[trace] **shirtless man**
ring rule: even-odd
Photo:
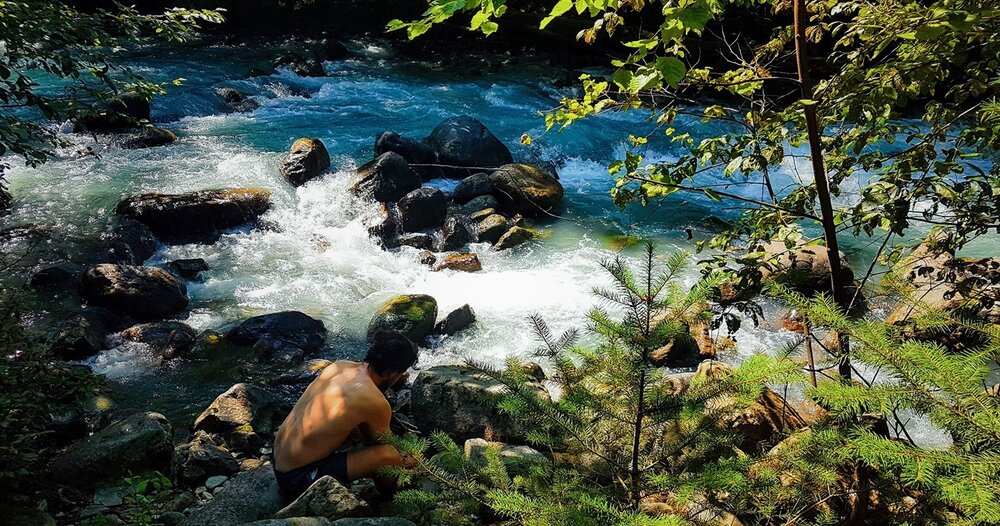
[[[295,499],[319,478],[329,474],[348,487],[351,481],[376,475],[379,470],[387,466],[400,466],[409,464],[392,445],[383,442],[390,432],[391,408],[383,394],[384,390],[400,381],[403,373],[417,362],[417,349],[404,335],[393,332],[379,332],[372,340],[366,357],[363,362],[338,361],[326,367],[305,391],[275,435],[273,467],[280,490],[287,499]],[[337,451],[351,435],[359,437],[367,447],[350,451]]]

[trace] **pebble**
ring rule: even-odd
[[[227,477],[223,475],[216,475],[208,478],[205,483],[205,488],[208,490],[213,490],[217,488],[222,486],[226,481]]]

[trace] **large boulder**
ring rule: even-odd
[[[70,360],[80,360],[89,357],[106,348],[106,338],[108,331],[101,316],[97,313],[90,311],[85,311],[70,318],[58,326],[51,343],[50,348],[53,353],[63,359]]]
[[[239,465],[234,456],[224,446],[222,441],[203,431],[198,431],[190,441],[176,446],[174,455],[178,478],[191,486],[203,483],[209,477],[222,475],[227,476],[239,471]]]
[[[325,146],[319,139],[311,138],[300,138],[293,143],[289,151],[283,158],[281,172],[282,176],[294,186],[300,186],[320,175],[331,166],[331,159]]]
[[[441,164],[460,167],[467,167],[470,169],[454,168],[443,169],[446,177],[463,178],[483,168],[497,167],[514,162],[510,151],[483,123],[469,116],[459,116],[444,120],[434,128],[425,141],[434,149]]]
[[[283,504],[271,464],[266,463],[251,470],[242,472],[230,479],[206,505],[192,512],[186,519],[181,522],[179,526],[237,526],[270,517],[281,508]],[[309,524],[307,521],[300,524]]]
[[[114,216],[107,230],[101,234],[100,241],[103,251],[101,262],[132,265],[141,265],[155,254],[159,243],[154,233],[144,224],[130,217]]]
[[[762,277],[773,279],[799,292],[809,295],[831,291],[831,273],[832,268],[826,246],[798,245],[788,248],[783,242],[769,242],[760,248],[773,264],[762,267]],[[854,277],[853,272],[847,264],[845,254],[840,253],[841,268],[840,273],[845,283],[852,284]]]
[[[100,264],[90,267],[85,271],[81,281],[80,290],[81,296],[92,305],[103,307],[125,314],[139,320],[155,320],[174,315],[185,309],[188,305],[187,288],[179,279],[165,270],[154,267],[143,267],[123,265]]]
[[[251,346],[263,341],[274,347],[295,348],[307,351],[315,351],[321,348],[326,339],[327,331],[322,321],[313,318],[301,312],[293,311],[287,311],[262,315],[247,319],[231,330],[226,335],[226,339],[239,345]]]
[[[355,195],[380,202],[393,202],[397,201],[410,192],[420,187],[422,182],[420,176],[410,168],[406,160],[398,154],[393,152],[386,152],[358,168],[352,181],[350,188]]]
[[[489,173],[481,172],[462,179],[454,189],[452,196],[455,201],[460,204],[464,204],[477,197],[491,194],[494,190],[493,181]]]
[[[359,498],[335,479],[329,476],[324,476],[315,481],[304,493],[283,509],[274,514],[274,518],[278,519],[296,517],[321,517],[333,520],[350,517],[360,517],[370,515],[372,510],[368,503]]]
[[[122,340],[146,344],[152,348],[156,353],[166,359],[170,359],[190,351],[194,345],[198,334],[191,327],[181,322],[173,321],[164,321],[162,322],[148,323],[135,325],[124,330],[120,335]]]
[[[84,440],[75,444],[55,459],[50,468],[50,480],[80,488],[94,487],[107,482],[116,482],[130,473],[139,473],[152,470],[159,470],[163,473],[171,474],[173,450],[171,425],[163,415],[149,412],[132,415],[113,424]]]
[[[146,225],[160,238],[169,241],[209,240],[218,236],[222,230],[230,229],[256,220],[270,208],[270,191],[262,188],[237,188],[229,189],[206,190],[179,194],[148,193],[127,197],[121,200],[115,209],[117,214],[134,218]]]
[[[215,399],[194,421],[194,430],[219,435],[230,451],[256,454],[280,425],[291,409],[291,405],[276,394],[254,384],[242,383],[235,385]]]
[[[557,179],[547,172],[535,166],[524,164],[508,164],[495,171],[491,175],[494,187],[493,194],[496,198],[501,209],[512,214],[520,214],[531,217],[543,215],[559,206],[564,196],[564,190],[562,185]]]
[[[497,409],[497,397],[504,393],[505,387],[484,374],[466,365],[440,365],[420,371],[411,388],[411,404],[415,423],[423,433],[441,430],[460,443],[471,438],[504,439],[512,442],[525,440],[525,429]],[[536,391],[538,396],[546,400],[551,397],[541,384],[530,382],[527,387]]]
[[[436,152],[427,143],[403,137],[393,131],[384,131],[377,136],[374,148],[374,156],[378,157],[387,152],[393,152],[400,155],[411,165],[435,165],[439,163]],[[435,166],[413,166],[412,169],[420,176],[423,181],[428,181],[442,176],[442,168]]]
[[[136,95],[126,94],[116,99],[99,103],[94,106],[93,111],[78,118],[74,124],[74,132],[116,132],[136,127],[142,122],[150,120],[150,102]]]
[[[422,187],[408,193],[398,201],[397,205],[400,215],[400,226],[404,232],[416,232],[426,229],[440,227],[446,219],[448,205],[446,196],[441,190],[428,187]]]
[[[370,321],[367,331],[367,336],[370,341],[379,331],[394,331],[402,333],[415,343],[419,343],[432,333],[438,313],[437,301],[431,296],[421,294],[396,295],[381,306]]]

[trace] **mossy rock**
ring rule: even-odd
[[[400,332],[415,342],[421,342],[432,332],[437,318],[438,308],[436,300],[431,296],[420,294],[412,295],[398,295],[392,298],[380,307],[369,323],[367,336],[370,341],[376,333],[387,330]]]

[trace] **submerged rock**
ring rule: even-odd
[[[112,220],[108,228],[101,236],[100,242],[104,252],[102,262],[132,265],[141,265],[155,254],[159,244],[155,235],[148,226],[130,217],[116,215]]]
[[[469,116],[459,116],[444,120],[433,129],[426,141],[435,151],[441,164],[472,168],[470,169],[444,169],[445,176],[455,178],[463,178],[484,167],[488,168],[497,167],[514,162],[510,151],[483,123]]]
[[[475,323],[476,317],[474,312],[470,305],[466,304],[461,307],[451,312],[435,326],[435,333],[445,335],[452,335],[470,326]]]
[[[253,384],[241,383],[233,386],[214,400],[210,406],[197,417],[194,423],[194,430],[220,435],[229,450],[249,454],[257,454],[259,450],[273,434],[291,409],[291,404],[270,391]]]
[[[264,341],[273,346],[298,348],[307,351],[314,351],[320,349],[325,342],[327,331],[322,321],[313,318],[301,312],[293,311],[285,311],[276,313],[261,315],[245,320],[226,334],[228,340],[239,345],[251,346]]]
[[[49,476],[53,481],[78,487],[94,487],[107,482],[116,482],[130,473],[139,473],[156,469],[166,474],[172,473],[172,460],[173,450],[171,426],[163,415],[150,412],[136,414],[118,421],[81,442],[75,444],[53,461]]]
[[[150,102],[136,95],[126,94],[117,99],[96,104],[92,113],[80,117],[74,124],[74,132],[115,132],[136,127],[142,122],[150,120]]]
[[[216,89],[216,93],[221,97],[224,103],[231,111],[238,112],[250,112],[258,108],[261,105],[246,94],[240,91],[230,87],[221,87]]]
[[[149,125],[142,128],[138,133],[128,136],[121,141],[122,147],[130,149],[139,149],[163,146],[172,143],[177,140],[177,136],[172,131],[156,126]]]
[[[169,241],[209,240],[219,235],[222,230],[230,229],[256,220],[270,208],[270,192],[262,188],[237,188],[233,189],[206,190],[179,194],[167,194],[153,193],[130,196],[120,201],[116,208],[116,214],[133,218],[146,225],[160,238]]]
[[[422,187],[408,193],[398,201],[397,205],[400,215],[400,226],[404,232],[415,232],[430,228],[436,228],[441,226],[446,218],[447,210],[447,198],[441,190],[428,187]]]
[[[492,249],[498,251],[513,248],[531,240],[535,236],[531,230],[518,226],[514,226],[501,236],[493,246]]]
[[[181,259],[172,261],[167,264],[167,268],[172,272],[180,277],[187,279],[196,279],[201,272],[211,270],[203,258],[194,258],[192,259]]]
[[[427,433],[437,430],[442,430],[459,443],[471,438],[486,438],[490,440],[501,438],[511,441],[524,440],[525,430],[518,426],[506,415],[501,413],[496,406],[496,397],[504,392],[505,387],[467,365],[440,365],[420,371],[411,388],[412,413],[416,424],[422,432]],[[549,395],[542,385],[531,382],[526,387],[536,391],[540,398],[549,399]]]
[[[390,151],[382,154],[375,159],[358,168],[350,187],[352,192],[360,197],[371,199],[380,202],[396,202],[410,192],[420,187],[422,182],[420,177],[411,169],[405,159],[398,154]]]
[[[434,267],[434,271],[451,270],[469,272],[476,272],[482,270],[482,265],[478,257],[475,253],[461,253],[457,254],[452,254],[448,255]]]
[[[531,217],[543,215],[559,206],[564,195],[564,189],[560,182],[550,174],[540,168],[525,164],[507,164],[490,175],[494,185],[494,194],[499,203],[500,209],[513,214],[520,214]]]
[[[331,166],[330,156],[325,146],[319,139],[311,138],[300,138],[295,141],[282,161],[281,175],[294,186],[298,187],[319,176]]]
[[[29,284],[32,288],[39,289],[43,289],[51,287],[64,287],[78,285],[83,270],[80,266],[67,262],[63,262],[46,266],[41,268],[34,273],[29,280]]]
[[[173,315],[185,309],[188,305],[187,288],[181,281],[165,270],[154,267],[142,267],[123,265],[101,264],[88,268],[83,276],[80,287],[81,296],[92,305],[103,307],[128,315],[139,320],[154,320]]]
[[[443,176],[441,168],[434,166],[411,166],[415,165],[434,165],[439,163],[436,152],[429,145],[424,142],[403,137],[393,131],[385,131],[377,136],[374,148],[375,158],[387,152],[393,152],[401,156],[410,164],[412,169],[418,174],[423,181],[428,181]]]
[[[415,343],[419,344],[433,331],[438,311],[437,301],[431,296],[419,294],[398,295],[390,299],[380,307],[369,323],[367,331],[367,336],[370,341],[379,331],[394,331],[402,333]]]
[[[333,520],[350,517],[356,517],[370,515],[372,510],[368,503],[359,498],[335,479],[329,476],[323,476],[317,480],[300,496],[287,506],[274,514],[274,519],[279,519],[295,517],[321,517]]]
[[[126,341],[142,343],[150,346],[161,356],[166,359],[170,359],[190,351],[193,347],[198,334],[189,326],[183,323],[174,321],[161,322],[141,324],[130,327],[121,332],[121,338]]]

